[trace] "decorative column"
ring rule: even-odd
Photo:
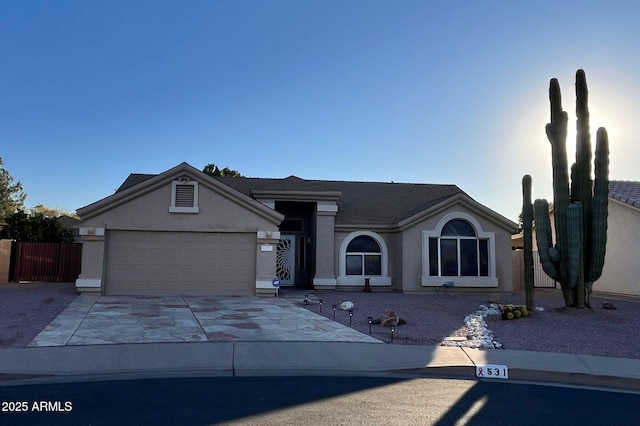
[[[103,276],[105,252],[105,228],[85,227],[79,228],[79,234],[83,245],[82,250],[81,272],[76,282],[76,289],[83,294],[92,293],[102,294],[104,290],[103,285]]]
[[[277,288],[273,285],[273,281],[276,276],[276,259],[277,247],[280,237],[280,231],[257,231],[257,238],[256,263],[256,296],[265,297],[273,297],[277,295]]]
[[[315,276],[313,280],[314,289],[335,289],[337,281],[335,270],[335,217],[338,211],[338,207],[335,201],[318,201],[316,211],[316,265]]]

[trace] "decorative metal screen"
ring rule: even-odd
[[[294,284],[295,280],[295,236],[282,235],[277,245],[276,262],[276,276],[281,280],[281,284],[288,285]]]

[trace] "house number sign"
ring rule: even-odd
[[[486,364],[484,365],[476,365],[476,374],[477,378],[503,379],[508,379],[508,367],[505,365]]]

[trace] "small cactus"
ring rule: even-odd
[[[519,305],[515,306],[511,304],[506,305],[500,305],[501,315],[502,320],[510,320],[517,319],[528,316],[528,311],[525,305]]]

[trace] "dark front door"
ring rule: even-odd
[[[282,286],[293,286],[301,288],[312,288],[311,280],[315,263],[313,234],[315,229],[315,203],[303,202],[282,201],[275,204],[276,210],[286,216],[280,226],[281,238],[277,254],[277,273]]]

